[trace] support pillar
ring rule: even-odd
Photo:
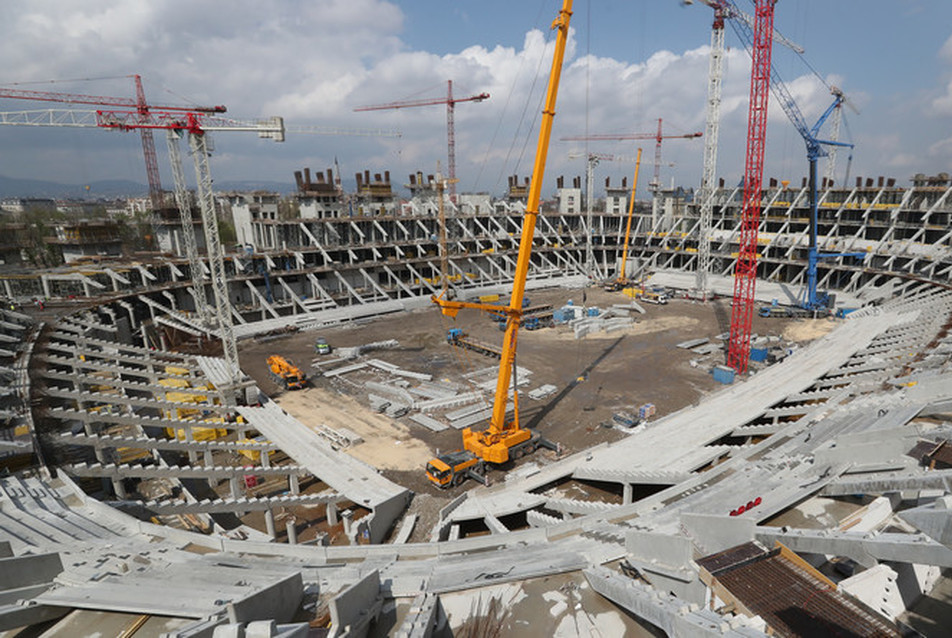
[[[113,490],[117,498],[121,500],[126,500],[128,496],[121,478],[112,478],[112,484]]]
[[[211,450],[205,450],[203,454],[204,462],[205,467],[213,467],[214,465],[213,455]]]
[[[267,534],[273,539],[276,538],[276,534],[275,525],[274,515],[271,509],[267,509],[264,514]]]
[[[353,513],[351,510],[347,510],[341,513],[341,517],[343,522],[343,531],[345,536],[349,538],[351,537],[353,529]]]
[[[300,495],[299,476],[295,474],[291,474],[289,477],[289,490],[292,495]]]
[[[297,545],[296,522],[293,517],[286,520],[286,527],[288,542],[289,545]]]
[[[623,486],[623,505],[628,505],[632,503],[633,495],[633,486],[629,483],[624,483]]]
[[[328,526],[334,526],[338,524],[338,510],[336,502],[331,502],[326,504],[326,514],[325,514]]]
[[[241,496],[239,486],[238,477],[233,477],[229,479],[231,495],[233,499],[238,500]]]

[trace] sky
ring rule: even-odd
[[[265,180],[292,183],[294,170],[323,171],[338,162],[347,187],[356,172],[389,173],[397,186],[407,183],[409,173],[447,171],[446,107],[441,104],[412,108],[354,112],[356,106],[445,97],[449,79],[457,98],[488,92],[488,101],[458,103],[454,111],[458,190],[503,194],[509,175],[530,176],[554,41],[550,26],[561,6],[561,0],[203,0],[5,0],[0,6],[0,87],[133,98],[132,74],[142,75],[147,100],[154,104],[227,105],[229,117],[248,120],[280,114],[289,127],[399,130],[401,137],[292,134],[281,145],[246,132],[215,133],[211,169],[214,180]],[[854,143],[849,178],[892,176],[903,186],[916,173],[952,172],[952,3],[929,0],[778,0],[774,28],[806,50],[802,56],[775,44],[773,64],[811,126],[832,101],[828,86],[840,86],[857,110],[846,110],[839,139]],[[636,148],[644,148],[639,193],[646,193],[654,162],[654,141],[568,142],[561,137],[604,134],[654,133],[661,117],[665,134],[682,135],[704,130],[712,11],[698,1],[689,6],[679,0],[575,0],[542,196],[552,196],[557,176],[584,176],[586,152],[617,156],[595,167],[597,195],[606,177],[616,184],[633,173]],[[104,130],[0,126],[0,175],[82,184],[110,178],[146,182],[139,135]],[[728,183],[736,183],[743,173],[751,60],[728,26],[717,172]],[[808,167],[803,140],[771,94],[765,176],[799,182]],[[669,139],[662,144],[661,183],[697,188],[702,175],[702,139]],[[2,112],[64,106],[0,98]],[[156,135],[162,185],[172,187],[163,135]],[[845,180],[848,151],[837,153],[837,182]],[[752,0],[736,0],[742,10],[752,12]]]

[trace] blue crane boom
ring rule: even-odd
[[[771,76],[770,87],[780,105],[805,142],[809,167],[810,240],[808,254],[807,285],[801,306],[809,310],[818,310],[828,306],[829,296],[817,292],[817,265],[820,258],[853,257],[864,258],[866,253],[819,253],[817,246],[818,201],[816,168],[818,158],[827,156],[826,146],[854,148],[854,144],[822,139],[817,137],[822,126],[833,112],[844,102],[845,97],[841,91],[833,90],[834,101],[824,112],[813,126],[809,127],[802,113],[775,67],[771,64]],[[731,19],[730,24],[749,53],[752,49],[753,35],[750,25],[743,20]],[[735,11],[740,12],[731,0],[723,0],[725,4],[731,5]]]

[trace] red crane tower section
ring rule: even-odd
[[[761,200],[768,101],[770,89],[771,60],[774,7],[776,0],[756,0],[753,49],[744,180],[744,192],[738,256],[735,266],[730,336],[728,350],[728,365],[741,375],[747,371],[750,353],[751,326],[753,314],[757,264],[757,242]]]
[[[453,98],[452,80],[447,80],[447,96],[443,98],[424,99],[393,102],[385,104],[355,107],[353,111],[364,111],[394,109],[442,104],[446,104],[447,116],[448,178],[449,180],[450,196],[455,202],[456,190],[455,133],[454,112],[456,103],[472,101],[480,102],[489,98],[490,94],[485,92],[463,98]]]

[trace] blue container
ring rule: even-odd
[[[750,352],[750,360],[757,362],[762,362],[766,360],[767,356],[767,348],[752,348]]]
[[[600,309],[592,307],[594,308],[588,308],[587,311],[587,316],[591,317],[595,317],[599,316],[599,310]]]
[[[732,384],[734,380],[734,370],[725,366],[716,366],[712,371],[714,380],[723,384]]]

